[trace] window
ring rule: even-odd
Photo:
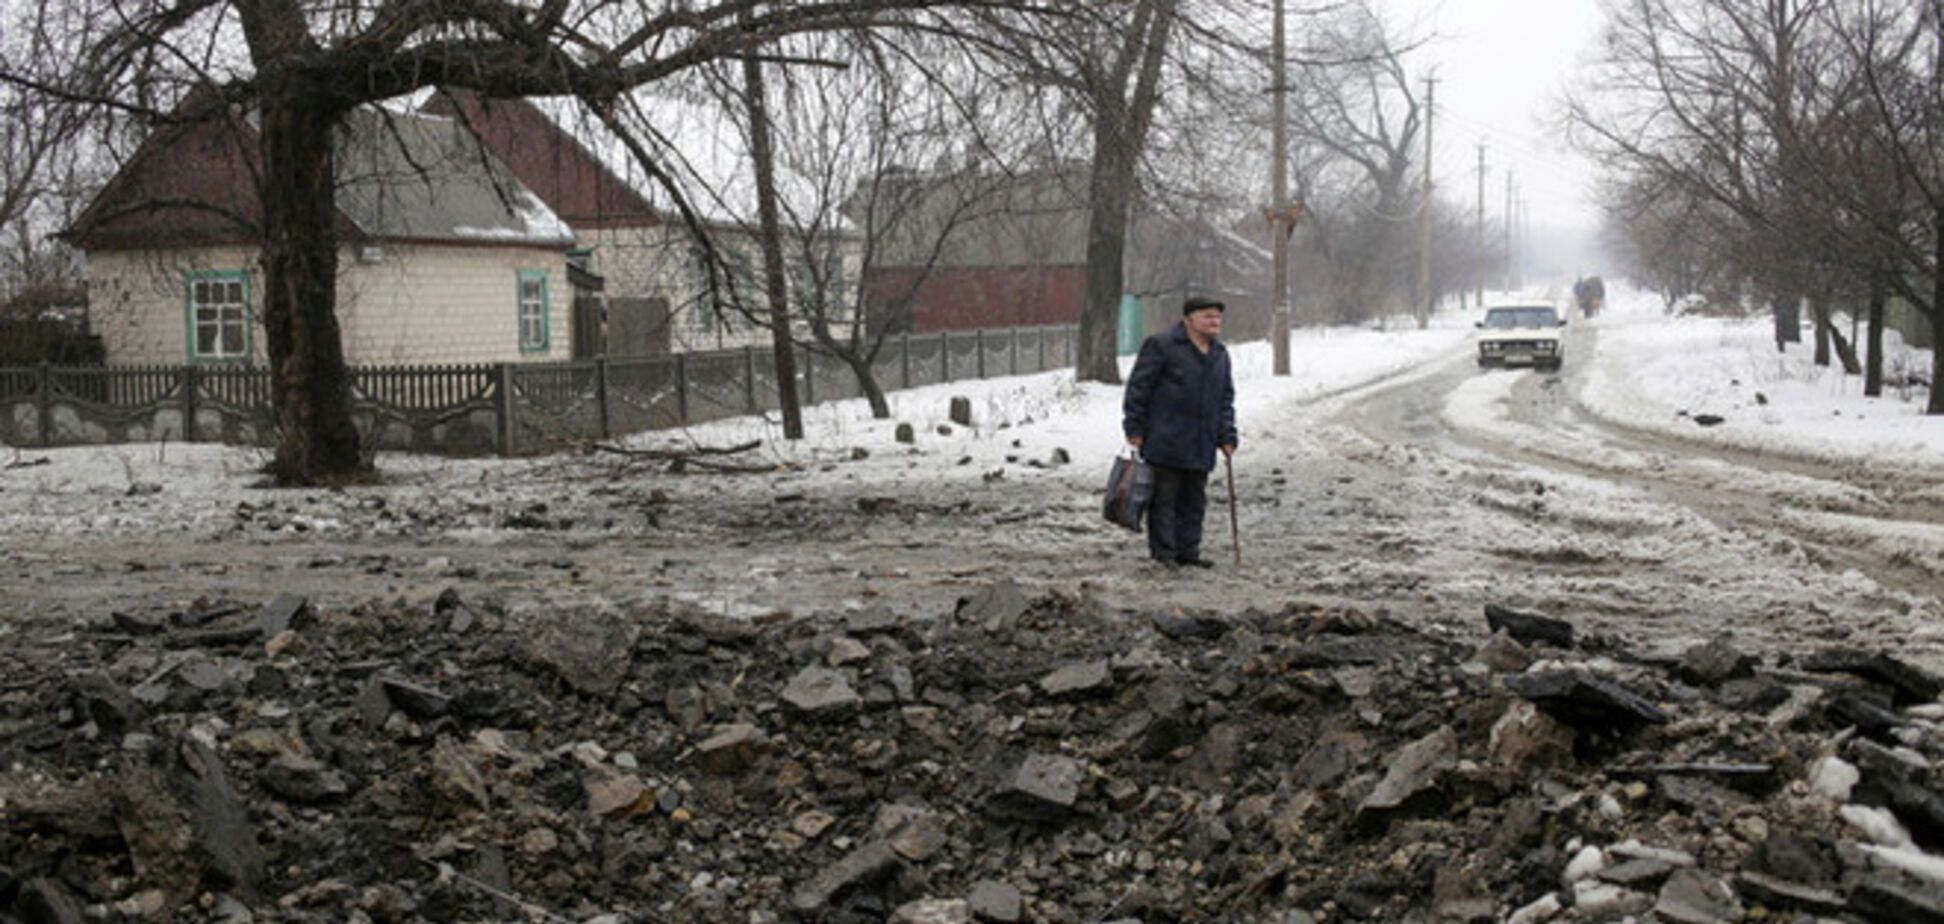
[[[243,271],[203,271],[189,273],[186,280],[186,305],[189,357],[191,361],[246,360],[250,354],[251,339],[247,276]]]
[[[543,352],[549,348],[547,272],[538,270],[520,270],[518,277],[518,309],[519,347],[522,352]]]

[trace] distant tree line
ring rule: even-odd
[[[1882,394],[1885,305],[1899,297],[1928,319],[1934,340],[1944,332],[1944,38],[1944,4],[1936,0],[1621,0],[1611,5],[1603,55],[1590,66],[1587,91],[1570,106],[1574,135],[1609,171],[1608,208],[1635,275],[1670,302],[1696,294],[1720,303],[1765,305],[1774,314],[1778,347],[1798,340],[1804,310],[1813,326],[1816,361],[1863,375],[1867,395]],[[1927,413],[1944,415],[1944,348],[1934,348]],[[1861,337],[1845,336],[1842,313],[1867,324]]]

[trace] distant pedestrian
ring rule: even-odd
[[[1125,388],[1123,429],[1129,444],[1137,448],[1154,472],[1153,494],[1146,517],[1150,556],[1163,563],[1208,568],[1213,564],[1201,555],[1202,526],[1206,507],[1206,484],[1218,451],[1231,456],[1238,445],[1234,408],[1234,392],[1229,355],[1219,339],[1225,304],[1212,298],[1190,297],[1183,304],[1183,320],[1168,330],[1145,339]]]

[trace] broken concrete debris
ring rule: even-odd
[[[1489,638],[1424,632],[1337,604],[1237,613],[1109,611],[1075,594],[1003,582],[976,590],[946,612],[895,612],[882,606],[784,621],[737,622],[655,602],[572,612],[498,612],[449,587],[431,607],[376,602],[345,611],[204,601],[193,608],[104,614],[0,695],[0,921],[193,920],[416,922],[446,920],[937,922],[1434,921],[1890,922],[1944,920],[1933,850],[1944,848],[1937,764],[1944,751],[1944,716],[1914,668],[1883,655],[1738,653],[1723,639],[1667,661],[1573,648],[1564,632],[1501,619]]]
[[[1504,632],[1517,642],[1527,645],[1543,643],[1562,649],[1572,648],[1574,644],[1574,628],[1569,622],[1538,614],[1520,611],[1495,604],[1487,604],[1484,611],[1490,632]]]

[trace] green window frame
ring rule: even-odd
[[[548,294],[549,274],[544,270],[519,269],[516,291],[517,320],[519,348],[522,353],[547,352],[550,342],[550,303]]]
[[[227,363],[248,362],[253,353],[253,320],[249,274],[242,270],[198,270],[184,272],[185,353],[191,363]]]

